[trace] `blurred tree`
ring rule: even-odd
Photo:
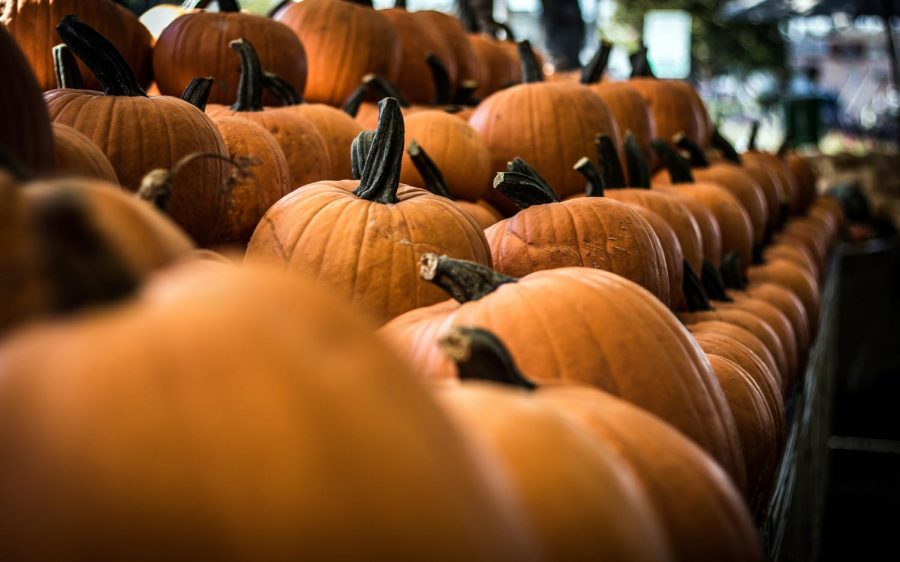
[[[717,0],[626,0],[618,2],[615,18],[619,23],[632,27],[639,35],[642,29],[644,12],[654,9],[678,9],[688,11],[692,16],[692,72],[698,77],[708,77],[725,74],[744,75],[753,71],[770,70],[780,77],[785,77],[787,70],[787,58],[786,47],[776,22],[756,24],[744,21],[726,20],[720,16],[722,2]]]

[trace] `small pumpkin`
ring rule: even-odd
[[[56,173],[63,175],[72,175],[104,180],[113,184],[118,184],[118,179],[114,169],[106,156],[90,139],[76,129],[61,123],[52,123],[54,146],[56,154]]]
[[[397,100],[383,99],[380,120],[369,149],[364,150],[365,158],[359,162],[359,180],[326,181],[306,185],[277,202],[265,215],[251,238],[247,252],[247,260],[274,262],[283,268],[318,277],[381,323],[411,309],[439,302],[442,298],[441,292],[418,278],[417,260],[423,249],[432,249],[487,265],[491,263],[490,251],[481,228],[475,220],[449,200],[399,182],[400,164],[403,152],[403,120]]]
[[[766,282],[773,282],[781,285],[795,294],[803,304],[809,323],[810,330],[814,333],[818,322],[820,300],[821,296],[818,282],[811,274],[793,262],[783,259],[773,259],[762,265],[751,267],[748,271],[748,276],[751,284]]]
[[[792,152],[787,154],[784,160],[786,164],[791,177],[793,177],[796,183],[797,189],[796,197],[792,205],[792,213],[797,214],[805,212],[816,201],[818,193],[816,188],[817,174],[810,163],[808,157]]]
[[[746,299],[759,299],[770,303],[783,313],[789,320],[794,330],[799,362],[798,373],[802,373],[805,363],[807,353],[812,340],[812,331],[803,301],[791,290],[779,284],[772,282],[757,282],[748,286],[745,291],[729,291],[729,297],[733,299],[736,304],[740,304]]]

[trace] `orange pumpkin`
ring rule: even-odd
[[[801,266],[784,259],[773,259],[762,265],[751,267],[748,271],[748,276],[751,284],[766,282],[773,282],[781,285],[795,294],[803,304],[809,323],[809,330],[814,334],[818,321],[820,300],[821,296],[818,281]]]
[[[106,156],[88,137],[72,127],[57,122],[52,124],[54,146],[56,154],[56,172],[61,175],[73,175],[104,180],[113,184],[118,184],[118,179],[114,169]]]
[[[517,280],[480,266],[430,254],[423,258],[422,275],[441,285],[456,299],[406,313],[385,326],[381,332],[408,359],[422,376],[432,381],[453,380],[457,372],[438,348],[438,339],[452,326],[479,327],[493,332],[505,343],[529,379],[540,385],[587,384],[612,393],[651,412],[674,425],[717,459],[742,490],[745,483],[744,466],[731,413],[704,355],[687,331],[663,304],[640,286],[612,273],[589,268],[562,268],[539,271]]]
[[[463,26],[459,19],[446,13],[434,10],[423,10],[414,12],[414,16],[430,23],[441,35],[452,53],[451,57],[455,62],[457,79],[454,84],[457,90],[467,82],[481,83],[483,75],[483,71],[480,63],[474,51]]]
[[[412,103],[423,104],[437,104],[437,92],[433,81],[427,79],[431,72],[425,57],[429,54],[434,54],[443,66],[451,89],[457,78],[456,59],[452,49],[438,29],[429,21],[401,8],[393,8],[377,12],[389,20],[394,26],[401,49],[401,61],[396,83]]]
[[[304,93],[306,100],[340,106],[354,90],[366,74],[376,74],[394,81],[398,76],[401,64],[401,48],[397,30],[386,16],[368,6],[345,0],[306,0],[300,3],[287,3],[274,14],[274,19],[286,25],[296,34],[306,51],[308,67],[307,85]]]
[[[795,181],[797,189],[796,196],[792,205],[792,213],[797,214],[804,213],[816,201],[817,195],[816,183],[817,181],[817,176],[815,171],[807,158],[797,153],[789,153],[784,160],[790,175]]]
[[[812,340],[812,330],[807,313],[802,300],[791,290],[779,284],[772,282],[757,282],[748,286],[745,291],[729,291],[729,295],[738,305],[748,298],[757,298],[770,303],[777,308],[787,316],[794,330],[797,344],[799,363],[799,373],[804,368],[806,355]]]
[[[664,80],[653,78],[633,77],[627,82],[630,87],[638,92],[648,105],[655,124],[657,137],[670,139],[681,132],[702,147],[708,145],[708,133],[705,129],[705,120],[698,116],[697,99],[691,93],[693,88],[676,80]]]

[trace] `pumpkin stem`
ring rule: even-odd
[[[688,311],[693,312],[711,310],[709,299],[703,285],[690,265],[684,259],[684,264],[683,289],[686,299]]]
[[[529,390],[537,389],[537,385],[528,379],[520,372],[507,348],[495,334],[484,329],[471,327],[454,327],[438,341],[442,351],[456,364],[460,380],[474,380],[487,381],[519,387]]]
[[[218,0],[218,4],[219,12],[226,13],[235,13],[240,12],[241,8],[237,0]]]
[[[264,71],[262,79],[263,85],[266,88],[278,99],[282,106],[289,106],[300,105],[304,103],[303,97],[294,87],[294,86],[282,77],[272,72]]]
[[[363,79],[364,84],[368,87],[368,91],[376,95],[378,100],[388,97],[394,98],[402,108],[407,108],[411,105],[398,86],[390,80],[373,74],[368,74]]]
[[[561,201],[560,197],[552,189],[548,191],[545,185],[528,175],[515,172],[498,172],[493,182],[493,188],[499,191],[508,198],[521,210],[536,205],[547,204]]]
[[[479,101],[474,95],[478,88],[478,83],[473,80],[464,80],[459,86],[456,91],[453,100],[454,104],[462,106],[473,107],[478,105]]]
[[[388,97],[379,102],[379,114],[378,123],[360,175],[360,182],[354,194],[363,199],[384,204],[396,203],[402,157],[404,148],[404,121],[399,102],[395,99]]]
[[[524,40],[517,43],[518,51],[520,56],[523,81],[525,83],[534,83],[543,81],[543,74],[534,52],[528,40]]]
[[[614,141],[609,135],[603,134],[599,134],[596,138],[596,143],[600,166],[600,172],[604,180],[604,184],[608,189],[622,188],[627,186],[626,182]]]
[[[97,229],[89,218],[91,214],[83,195],[74,190],[63,190],[55,196],[46,200],[36,202],[32,213],[39,250],[39,266],[52,288],[54,311],[61,314],[70,313],[94,304],[111,303],[133,294],[139,286],[139,281],[116,250]]]
[[[680,149],[688,153],[691,167],[695,167],[704,168],[709,167],[710,163],[702,148],[696,143],[687,137],[683,131],[678,133],[673,137],[672,142]]]
[[[754,120],[752,123],[750,134],[748,141],[747,148],[748,151],[757,151],[756,143],[760,124],[759,120]]]
[[[764,263],[763,253],[766,243],[767,245],[766,238],[771,238],[770,230],[771,231],[769,224],[767,223],[765,230],[764,239],[762,243],[754,243],[751,250],[752,265],[760,265]]]
[[[351,144],[351,179],[357,180],[361,179],[362,174],[365,163],[373,143],[375,134],[375,130],[361,131],[354,139]]]
[[[196,107],[201,111],[205,111],[208,100],[215,77],[197,77],[193,79],[185,89],[180,97],[185,101]]]
[[[241,61],[241,74],[236,101],[230,108],[238,112],[255,112],[263,110],[262,99],[262,69],[256,52],[252,44],[243,38],[230,41],[229,47],[237,51]]]
[[[225,191],[229,193],[236,183],[250,175],[249,168],[251,164],[250,159],[233,159],[217,153],[198,153],[190,154],[180,159],[170,170],[162,169],[153,169],[144,176],[136,195],[137,197],[152,204],[160,211],[166,212],[172,195],[174,180],[178,173],[186,166],[196,160],[206,158],[217,159],[228,163],[234,168],[234,172],[225,183]]]
[[[740,156],[730,141],[722,135],[717,126],[713,131],[711,138],[711,145],[720,151],[725,159],[738,165],[741,165],[742,161]]]
[[[473,262],[451,258],[445,255],[439,256],[433,253],[426,253],[421,256],[419,274],[421,278],[434,284],[442,289],[458,302],[464,303],[478,300],[484,296],[493,292],[504,284],[517,282],[517,279],[495,271],[489,267]]]
[[[646,45],[642,45],[639,49],[633,53],[629,57],[632,67],[631,77],[647,77],[656,78],[650,66],[647,56],[648,51]]]
[[[129,65],[122,55],[108,39],[74,15],[67,15],[61,19],[56,29],[60,37],[73,53],[84,62],[98,80],[105,95],[140,97],[147,97],[145,93]]]
[[[694,179],[688,162],[673,148],[667,143],[660,139],[653,139],[652,146],[669,173],[673,184],[684,183],[694,183]]]
[[[368,86],[365,82],[365,77],[364,79],[364,83],[359,85],[349,96],[343,105],[341,109],[350,116],[355,118],[358,114],[360,108],[368,93]]]
[[[408,146],[407,151],[415,167],[425,182],[426,189],[432,193],[453,200],[457,199],[451,193],[441,172],[436,164],[419,144],[413,139]]]
[[[727,295],[725,284],[720,272],[712,263],[705,259],[702,264],[701,281],[707,294],[712,300],[726,302],[732,302],[733,299]]]
[[[737,252],[732,251],[725,255],[720,266],[720,270],[726,289],[746,290],[746,281],[742,269],[741,258]]]
[[[53,65],[58,89],[83,89],[83,82],[81,74],[74,56],[66,44],[62,43],[57,45],[52,48]]]
[[[294,0],[281,0],[266,12],[266,18],[274,19],[277,14],[284,8],[290,4],[294,3]]]
[[[650,172],[643,151],[636,138],[629,129],[625,135],[624,150],[630,187],[650,189]]]
[[[519,157],[515,157],[513,160],[507,163],[507,171],[526,175],[541,184],[543,190],[555,194],[556,192],[536,169]]]
[[[580,81],[583,84],[588,85],[597,83],[601,80],[603,72],[606,70],[613,44],[605,39],[602,39],[599,47],[587,65],[582,70]]]
[[[445,64],[435,53],[429,53],[426,58],[426,62],[430,69],[436,93],[435,105],[447,105],[451,103],[453,86],[451,81]]]
[[[587,197],[600,197],[604,196],[605,185],[603,176],[595,165],[586,157],[582,157],[572,168],[582,174],[588,182],[586,193]]]

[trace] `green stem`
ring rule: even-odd
[[[265,88],[267,89],[278,99],[282,106],[289,106],[300,105],[304,103],[302,95],[286,80],[280,76],[272,72],[264,71],[262,80]]]
[[[536,389],[537,385],[525,377],[517,367],[507,348],[495,334],[481,328],[455,327],[438,341],[442,351],[456,364],[460,380],[476,380],[493,382],[522,388],[528,390]]]
[[[478,83],[473,80],[465,80],[458,86],[453,99],[453,103],[457,105],[469,107],[474,107],[478,105],[479,101],[474,95],[478,88]]]
[[[694,183],[694,179],[688,162],[673,148],[666,142],[660,139],[655,139],[651,142],[653,148],[670,174],[671,180],[673,184],[684,183]]]
[[[419,274],[421,278],[436,285],[445,291],[458,302],[463,303],[475,301],[493,292],[504,284],[518,282],[516,278],[505,275],[495,271],[489,267],[470,261],[456,259],[431,253],[426,253],[421,256]]]
[[[729,140],[723,136],[716,126],[711,137],[711,145],[720,151],[725,159],[737,165],[741,165],[742,161],[740,156]]]
[[[183,100],[193,105],[202,111],[205,111],[208,100],[215,77],[198,77],[193,79],[185,89],[180,97]]]
[[[238,112],[255,112],[263,110],[262,99],[262,69],[256,52],[251,43],[242,38],[230,42],[229,47],[237,51],[241,61],[241,74],[236,101],[230,108]]]
[[[59,23],[56,28],[58,34],[71,51],[86,64],[101,85],[101,89],[105,95],[137,97],[147,97],[145,93],[129,65],[122,55],[108,39],[74,15],[66,15]]]
[[[757,151],[756,143],[760,124],[759,120],[754,120],[752,124],[750,135],[748,140],[747,149],[749,151]]]
[[[649,189],[651,185],[650,172],[643,151],[636,138],[629,129],[625,135],[624,150],[628,175],[629,179],[629,183],[632,188],[642,188]]]
[[[534,83],[543,81],[544,77],[542,71],[529,41],[524,40],[517,43],[519,53],[521,62],[523,83]]]
[[[603,134],[599,134],[596,138],[596,143],[598,154],[601,175],[604,179],[604,184],[608,189],[623,188],[627,185],[614,141],[609,135]]]
[[[588,197],[600,197],[604,196],[605,186],[603,176],[595,165],[586,157],[582,157],[573,168],[581,174],[588,182],[586,193]]]
[[[601,79],[604,72],[607,66],[613,44],[603,38],[598,49],[590,61],[582,70],[580,82],[587,85],[598,83]]]
[[[351,144],[351,178],[355,180],[361,179],[362,174],[367,157],[374,141],[375,134],[375,130],[361,131],[354,139]]]
[[[398,86],[389,79],[372,74],[368,74],[363,79],[363,83],[368,87],[368,91],[376,96],[378,100],[388,97],[394,98],[402,108],[407,108],[411,105]]]
[[[430,69],[436,94],[435,105],[447,105],[452,102],[453,86],[445,64],[435,53],[429,53],[426,58],[426,62]]]
[[[516,157],[507,164],[507,171],[529,176],[533,180],[537,182],[541,185],[541,189],[546,192],[556,194],[555,190],[549,184],[538,171],[526,162],[521,157]]]
[[[341,109],[346,113],[352,117],[356,117],[362,104],[365,100],[368,90],[368,85],[364,83],[358,86],[350,95],[344,103]]]
[[[419,144],[413,139],[408,146],[407,151],[414,165],[424,181],[426,189],[432,193],[453,200],[457,199],[451,193],[441,172],[436,164]]]
[[[684,132],[678,132],[673,139],[673,143],[680,149],[688,153],[690,165],[695,168],[704,168],[709,167],[710,163],[703,150],[699,145],[687,137]]]
[[[720,272],[712,263],[705,259],[702,264],[701,281],[708,296],[714,301],[731,302],[733,299],[727,295],[725,284]]]
[[[650,66],[647,56],[647,48],[643,44],[638,50],[629,57],[632,65],[632,70],[631,77],[655,77]]]
[[[683,267],[684,271],[683,282],[683,289],[686,299],[688,311],[693,312],[711,310],[709,298],[702,283],[685,259]]]
[[[493,187],[507,197],[521,210],[536,205],[555,203],[561,201],[560,197],[552,189],[548,190],[546,185],[525,174],[514,172],[500,172],[495,176]]]
[[[746,281],[742,269],[741,258],[737,252],[732,251],[725,255],[720,266],[721,275],[726,288],[737,290],[746,290]]]
[[[81,74],[74,56],[66,44],[62,43],[57,45],[52,48],[53,65],[58,89],[83,89],[83,82]]]
[[[396,203],[400,172],[404,146],[404,121],[399,102],[395,99],[388,97],[379,102],[379,115],[377,127],[360,175],[359,185],[354,192],[359,198],[384,204]]]

